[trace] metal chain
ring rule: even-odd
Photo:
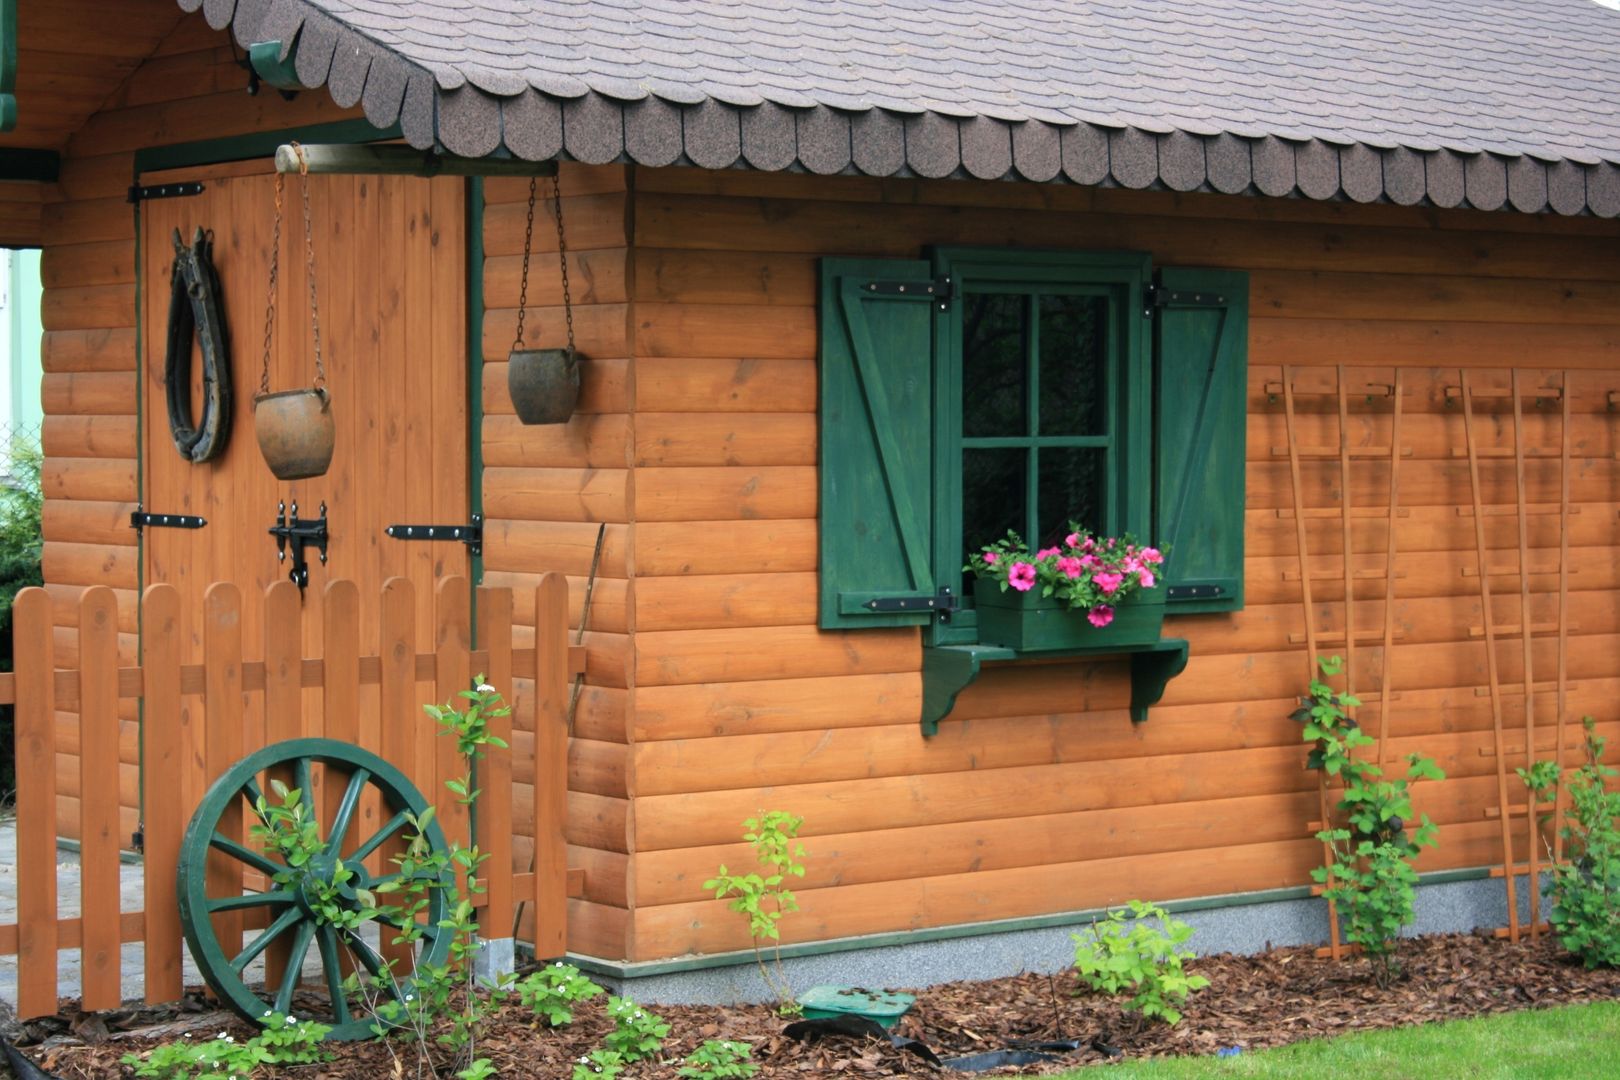
[[[260,392],[265,395],[270,392],[270,367],[278,281],[279,246],[282,219],[284,180],[283,174],[277,171],[274,181],[274,219],[266,310]]]
[[[575,351],[575,337],[567,261],[567,252],[560,191],[560,174],[561,168],[559,162],[558,171],[553,177],[553,199],[556,224],[564,310],[567,332],[567,345],[570,363]]]
[[[521,277],[520,296],[516,334],[513,351],[522,350],[524,345],[524,329],[526,310],[526,304],[532,243],[536,197],[537,177],[531,177],[528,196],[527,217]]]
[[[309,286],[311,319],[314,346],[315,374],[314,387],[319,390],[325,386],[326,374],[322,357],[316,283],[315,256],[312,235],[312,219],[309,194],[308,165],[303,149],[296,141],[292,146],[299,160],[302,183],[302,203],[306,244],[307,272]]]

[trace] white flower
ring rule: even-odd
[[[495,693],[496,689],[493,685],[486,683],[482,683],[477,688],[478,692],[483,693]]]

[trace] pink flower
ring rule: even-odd
[[[1134,556],[1128,556],[1122,563],[1124,570],[1128,573],[1135,573],[1141,570],[1143,566],[1142,562]]]
[[[982,555],[983,562],[988,566],[992,566],[996,564],[999,558],[998,552],[984,552]]]
[[[1138,573],[1139,582],[1143,588],[1153,588],[1157,582],[1153,572],[1143,567]]]
[[[1099,605],[1090,609],[1087,615],[1088,621],[1097,628],[1104,628],[1114,620],[1114,608],[1108,605]]]
[[[1085,550],[1089,551],[1095,548],[1095,543],[1094,539],[1090,537],[1086,537],[1082,545]]]
[[[1016,591],[1027,592],[1034,586],[1036,578],[1036,569],[1033,564],[1026,562],[1015,562],[1009,571],[1009,583]]]
[[[1065,538],[1065,546],[1069,548],[1080,546],[1081,538],[1079,533],[1070,533]]]
[[[1101,565],[1100,560],[1094,555],[1090,554],[1086,554],[1079,557],[1080,564],[1084,567],[1095,567]]]
[[[1110,595],[1117,591],[1123,582],[1124,578],[1121,574],[1108,571],[1101,571],[1093,574],[1093,580],[1104,593]]]
[[[1039,550],[1034,557],[1039,560],[1054,556],[1061,555],[1060,549],[1056,547],[1050,547]]]
[[[1081,558],[1069,556],[1059,558],[1056,565],[1058,570],[1071,580],[1080,577],[1083,571],[1084,565]]]
[[[1157,564],[1163,562],[1163,556],[1161,552],[1154,548],[1149,547],[1142,550],[1142,557],[1144,561],[1153,564]]]

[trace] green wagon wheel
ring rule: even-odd
[[[189,950],[208,986],[234,1013],[260,1024],[268,1012],[290,1013],[312,945],[316,947],[328,1009],[326,1017],[312,1017],[302,1008],[299,1015],[332,1025],[331,1039],[370,1038],[377,1005],[391,997],[402,1000],[411,992],[410,967],[398,964],[398,977],[389,976],[376,949],[353,930],[337,927],[318,917],[311,882],[319,877],[329,883],[339,863],[355,875],[340,888],[339,903],[355,911],[362,907],[356,889],[373,889],[398,873],[370,874],[363,861],[392,837],[409,836],[407,814],[419,817],[430,804],[401,772],[370,752],[341,741],[313,738],[284,741],[257,751],[231,768],[211,786],[186,828],[177,873],[180,920]],[[263,793],[259,777],[266,769],[290,774],[324,840],[321,850],[303,866],[293,870],[278,856],[220,833],[221,818],[238,806],[244,823],[257,821],[256,803]],[[448,910],[445,888],[430,888],[415,966],[446,964],[452,936],[438,926]],[[266,889],[261,892],[238,890],[229,895],[209,895],[207,865],[222,855],[266,876]],[[210,916],[237,911],[264,911],[266,926],[243,945],[238,941],[227,951]],[[291,954],[279,985],[252,987],[246,976],[247,967],[278,939],[291,943]],[[311,795],[312,765],[325,764],[334,780],[348,776],[331,821],[322,821]],[[343,991],[339,958],[343,949],[383,984],[366,1001],[350,1001]],[[383,825],[366,836],[351,827],[368,788],[380,795]],[[433,853],[448,851],[442,829],[431,819],[424,834]],[[384,938],[392,940],[403,921],[379,920]],[[423,881],[449,881],[424,870],[415,875]]]

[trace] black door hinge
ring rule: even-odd
[[[159,527],[189,529],[200,529],[207,525],[205,518],[199,516],[170,514],[155,514],[143,511],[138,504],[137,510],[130,514],[130,527],[140,533],[146,527]]]
[[[960,609],[960,601],[949,587],[940,587],[935,595],[901,595],[873,598],[861,605],[874,612],[885,613],[900,613],[924,611],[933,611],[938,613],[941,622],[949,621],[951,614]]]
[[[865,291],[874,295],[913,297],[933,300],[938,303],[940,310],[945,310],[954,295],[954,288],[952,280],[949,276],[942,276],[929,281],[870,281],[865,286]]]
[[[458,541],[466,544],[472,557],[482,555],[483,521],[481,514],[473,514],[468,525],[427,525],[397,524],[388,526],[384,532],[392,538],[411,541]]]
[[[134,204],[147,200],[194,196],[200,194],[206,189],[202,182],[191,181],[154,185],[132,185],[128,190],[128,202]]]

